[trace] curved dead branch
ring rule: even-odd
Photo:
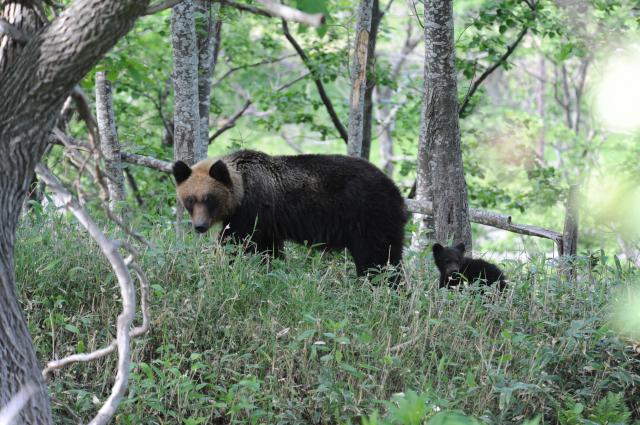
[[[117,374],[110,395],[89,424],[94,425],[100,425],[108,423],[114,415],[119,404],[126,390],[128,383],[131,349],[130,344],[131,338],[145,333],[149,327],[149,310],[148,305],[149,287],[147,279],[140,267],[133,262],[133,254],[125,260],[118,251],[124,244],[120,242],[109,240],[91,218],[87,212],[54,175],[42,164],[38,164],[35,169],[39,177],[52,190],[54,198],[60,201],[68,210],[72,212],[96,242],[111,265],[117,278],[121,293],[123,309],[117,320],[117,338],[105,347],[90,353],[76,354],[57,360],[49,362],[42,373],[45,378],[54,370],[76,362],[84,362],[96,360],[118,350]],[[143,314],[143,322],[141,326],[131,329],[135,313],[136,299],[134,281],[129,269],[131,269],[140,282],[141,300],[141,307]]]

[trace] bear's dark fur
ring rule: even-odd
[[[363,276],[368,269],[387,265],[398,265],[401,261],[405,226],[407,214],[402,196],[392,180],[370,163],[363,159],[337,155],[270,156],[260,152],[244,150],[233,153],[216,160],[207,158],[191,168],[179,160],[173,167],[178,197],[191,215],[193,227],[200,232],[205,232],[215,223],[222,222],[225,237],[229,236],[238,241],[249,236],[257,250],[279,256],[285,239],[299,243],[320,244],[327,249],[348,249],[353,257],[358,275]]]
[[[453,287],[458,286],[461,282],[461,276],[471,284],[477,279],[481,279],[482,283],[489,285],[493,284],[497,282],[500,290],[504,289],[506,285],[505,277],[502,271],[495,265],[480,259],[474,259],[464,256],[465,250],[465,246],[462,242],[454,247],[445,247],[438,243],[433,245],[433,254],[435,263],[440,273],[439,287]]]

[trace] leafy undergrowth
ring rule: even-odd
[[[362,424],[562,423],[632,423],[640,417],[640,356],[634,343],[611,330],[611,303],[638,285],[639,271],[602,256],[593,268],[581,263],[577,282],[567,282],[558,275],[552,260],[533,258],[527,263],[503,263],[511,282],[504,294],[467,289],[461,292],[437,289],[437,275],[429,256],[407,256],[404,290],[392,291],[383,286],[372,287],[355,278],[352,262],[345,253],[329,254],[299,246],[287,246],[286,260],[264,265],[258,256],[234,254],[232,246],[218,247],[210,237],[198,238],[189,233],[179,241],[170,225],[157,225],[146,230],[156,248],[143,251],[141,262],[152,283],[152,332],[134,343],[130,387],[117,415],[118,424]],[[115,280],[95,246],[71,220],[57,218],[25,218],[17,242],[16,266],[20,295],[40,359],[45,360],[101,347],[113,338],[120,300]],[[91,416],[113,383],[114,356],[90,364],[76,365],[56,373],[50,385],[57,424],[76,423]]]

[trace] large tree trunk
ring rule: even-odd
[[[193,0],[185,0],[173,7],[172,20],[173,73],[174,93],[174,159],[184,161],[190,165],[204,158],[207,146],[201,147],[199,109],[198,70],[198,47],[195,26],[195,9]]]
[[[418,158],[416,197],[418,201],[433,201],[434,239],[442,243],[465,243],[467,250],[471,252],[471,233],[467,197],[467,191],[461,154],[457,91],[457,78],[455,60],[452,0],[424,0],[424,24],[425,45],[424,96]]]
[[[196,158],[206,158],[208,147],[210,98],[211,92],[211,79],[215,69],[220,44],[221,26],[222,22],[219,18],[219,14],[220,4],[213,4],[207,0],[195,0],[196,24],[196,33],[198,49],[198,83],[199,117],[200,122],[199,129],[200,140],[197,144]]]
[[[16,295],[14,263],[15,232],[22,204],[33,176],[35,166],[45,150],[49,133],[53,127],[59,110],[72,89],[95,64],[132,26],[136,18],[146,9],[148,1],[130,0],[77,0],[49,25],[36,34],[16,55],[11,49],[2,51],[3,67],[0,76],[0,154],[3,159],[0,163],[0,235],[0,406],[4,406],[23,386],[35,386],[36,390],[17,418],[17,424],[51,424],[52,420],[47,390],[40,373],[40,366]]]
[[[358,10],[358,17],[354,48],[353,62],[351,74],[351,88],[348,139],[348,155],[369,158],[371,140],[372,108],[371,98],[374,86],[373,79],[373,61],[377,32],[381,14],[378,4],[378,0],[361,0]]]

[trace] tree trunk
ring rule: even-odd
[[[15,424],[51,424],[52,420],[47,390],[40,373],[40,366],[16,295],[14,260],[15,232],[21,207],[33,177],[35,166],[45,150],[49,133],[52,129],[59,111],[72,89],[95,64],[132,26],[136,18],[146,10],[147,1],[131,0],[77,0],[49,25],[33,36],[27,44],[20,48],[20,54],[5,44],[0,47],[3,66],[0,75],[0,155],[4,159],[0,163],[0,273],[0,406],[4,406],[24,386],[35,386],[35,392],[21,411]]]
[[[565,277],[572,278],[575,276],[574,261],[577,254],[578,232],[579,212],[579,202],[580,184],[572,184],[569,189],[567,200],[564,226],[562,240],[562,252],[559,254],[564,257]]]
[[[113,210],[120,210],[126,198],[124,178],[122,166],[120,143],[118,138],[113,105],[112,88],[111,82],[106,78],[106,72],[102,71],[96,73],[95,79],[96,93],[96,116],[99,134],[100,144],[100,150],[104,158],[106,178],[106,182],[109,193],[109,207]]]
[[[424,19],[425,53],[424,86],[424,95],[418,157],[417,183],[416,200],[421,201],[433,201],[434,239],[442,243],[465,243],[468,253],[472,250],[466,183],[464,177],[460,139],[454,43],[452,0],[424,0],[425,15]]]
[[[200,127],[199,110],[198,71],[198,47],[195,28],[194,4],[193,0],[185,0],[173,7],[172,18],[172,40],[174,68],[173,72],[174,94],[174,159],[185,161],[189,166],[203,158],[206,151],[207,145],[203,147],[199,146],[201,140],[199,132]]]
[[[537,89],[537,101],[538,111],[541,121],[541,128],[538,137],[538,141],[536,151],[540,163],[544,163],[545,143],[545,132],[546,128],[545,113],[545,100],[546,78],[546,68],[545,57],[541,53],[539,60],[539,72],[540,77]]]
[[[372,81],[373,49],[375,49],[375,35],[378,25],[374,21],[379,21],[380,12],[378,6],[378,0],[361,0],[358,10],[358,17],[354,48],[353,63],[351,71],[351,88],[348,137],[348,155],[368,158],[370,148],[371,128],[371,96],[373,88]]]
[[[207,156],[208,146],[210,97],[211,93],[211,79],[215,69],[220,44],[221,26],[222,22],[219,18],[219,14],[220,4],[213,4],[207,0],[195,0],[196,24],[196,33],[198,49],[198,80],[199,118],[200,122],[199,129],[199,133],[200,139],[196,147],[195,158],[202,159]]]
[[[379,9],[379,0],[374,0],[372,15],[371,30],[369,38],[369,44],[367,52],[367,82],[364,97],[364,122],[361,157],[369,160],[372,138],[372,131],[373,123],[372,119],[373,111],[373,103],[372,99],[374,90],[376,85],[375,64],[375,52],[379,25],[384,13]]]

